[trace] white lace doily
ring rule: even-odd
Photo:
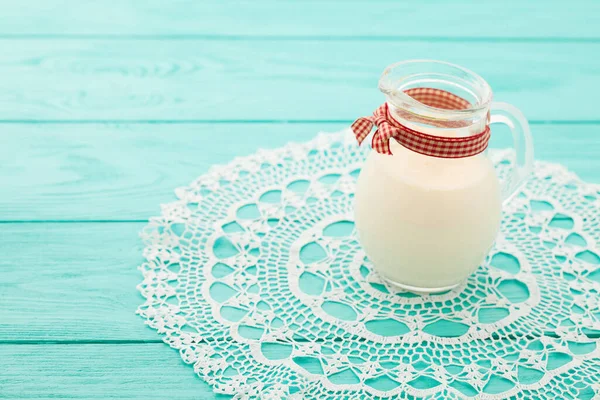
[[[147,301],[137,310],[195,370],[218,393],[232,394],[239,398],[339,399],[436,397],[450,399],[476,395],[480,398],[600,398],[600,253],[600,185],[586,184],[560,165],[538,162],[533,177],[505,208],[501,233],[490,256],[464,286],[443,294],[420,296],[390,288],[377,276],[358,243],[352,221],[353,192],[358,171],[368,151],[358,147],[349,133],[322,134],[307,144],[290,144],[280,149],[263,151],[214,168],[187,187],[176,189],[177,201],[162,206],[162,216],[153,218],[142,233],[147,261],[140,268],[145,279],[138,287]],[[491,152],[500,175],[505,176],[510,168],[510,152]]]

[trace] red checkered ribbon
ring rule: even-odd
[[[401,124],[390,115],[387,103],[383,103],[370,117],[363,117],[356,120],[351,127],[360,145],[371,131],[374,124],[377,128],[372,140],[372,147],[378,152],[384,154],[391,154],[389,140],[393,138],[406,148],[421,154],[442,158],[462,158],[472,156],[480,153],[486,149],[490,138],[490,130],[488,126],[480,133],[466,137],[448,137],[436,136],[416,131]],[[466,109],[470,107],[470,103],[458,96],[443,90],[427,88],[415,88],[405,92],[416,100],[429,106],[444,109]],[[426,120],[427,123],[448,128],[465,126],[461,121],[434,121]]]

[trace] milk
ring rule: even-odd
[[[501,199],[500,186],[491,161],[483,154],[461,159],[447,159],[424,156],[405,148],[392,139],[389,144],[393,155],[385,155],[371,151],[362,169],[357,185],[355,204],[355,221],[361,243],[366,253],[380,274],[392,283],[409,290],[431,292],[446,290],[463,282],[482,262],[493,243],[499,229],[501,214]],[[459,131],[448,130],[447,136],[455,136],[463,134]]]

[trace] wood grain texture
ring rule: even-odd
[[[0,46],[0,121],[80,120],[352,120],[375,109],[384,99],[377,89],[377,80],[384,67],[401,59],[433,58],[457,63],[478,72],[489,82],[495,92],[495,99],[511,103],[520,108],[529,120],[598,120],[595,87],[600,87],[600,43],[529,43],[467,42],[447,43],[423,41],[366,41],[198,40],[177,41],[163,40],[49,40],[1,40]]]
[[[146,124],[132,125],[97,124],[89,125],[54,124],[22,125],[0,124],[0,135],[4,143],[0,147],[0,158],[3,172],[0,176],[0,221],[87,220],[145,220],[160,212],[159,204],[174,200],[173,192],[176,187],[186,185],[214,164],[224,164],[236,157],[250,154],[261,148],[279,147],[290,141],[308,141],[319,131],[336,131],[348,125],[344,123],[288,124],[245,124]],[[596,139],[600,125],[591,124],[559,125],[543,125],[532,125],[537,158],[562,163],[588,181],[600,183],[600,142]],[[494,126],[491,147],[505,147],[510,145],[510,135],[504,126]]]
[[[223,400],[231,397],[213,394],[211,387],[195,376],[192,367],[185,365],[176,351],[161,343],[130,345],[91,344],[47,345],[0,345],[0,398],[29,399],[64,399],[68,398],[83,399],[110,399],[114,398],[129,399],[208,399]]]
[[[372,40],[382,36],[403,37],[424,37],[436,39],[461,38],[541,38],[545,40],[554,37],[579,39],[600,37],[597,27],[600,23],[600,5],[594,0],[557,1],[549,0],[540,3],[511,0],[499,2],[463,1],[448,3],[436,2],[418,2],[371,1],[367,3],[358,1],[277,1],[273,0],[251,1],[206,1],[182,0],[165,2],[158,0],[145,1],[131,0],[114,2],[104,1],[85,2],[74,0],[45,2],[27,0],[3,4],[0,20],[0,34],[11,35],[142,35],[187,35],[273,37],[318,37],[362,36]]]
[[[135,268],[143,262],[141,241],[137,236],[144,224],[139,223],[123,224],[12,224],[2,225],[0,231],[0,248],[4,255],[0,261],[0,342],[81,341],[123,340],[127,341],[160,340],[159,334],[144,325],[143,319],[134,314],[137,306],[143,303],[143,297],[136,291],[136,285],[141,282],[141,273]]]
[[[145,219],[160,212],[159,204],[174,200],[174,188],[186,185],[214,164],[225,163],[236,157],[250,154],[261,148],[279,147],[290,141],[306,141],[314,137],[320,128],[335,130],[340,128],[340,124],[209,124],[187,125],[108,125],[1,125],[0,130],[5,138],[0,150],[4,173],[0,175],[0,187],[5,189],[0,199],[0,220],[66,220],[70,219],[93,220],[120,220]]]

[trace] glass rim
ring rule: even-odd
[[[491,104],[493,94],[490,85],[478,74],[464,67],[451,63],[443,61],[428,59],[415,59],[397,62],[386,67],[383,72],[378,83],[379,90],[388,96],[397,99],[410,106],[423,109],[428,114],[440,114],[449,119],[461,119],[488,109]],[[440,65],[461,71],[481,86],[481,102],[466,109],[456,110],[452,110],[433,107],[418,101],[401,90],[397,89],[393,83],[399,80],[392,81],[390,77],[391,72],[400,68],[407,66],[422,64],[428,63]],[[428,73],[425,67],[423,72]]]

